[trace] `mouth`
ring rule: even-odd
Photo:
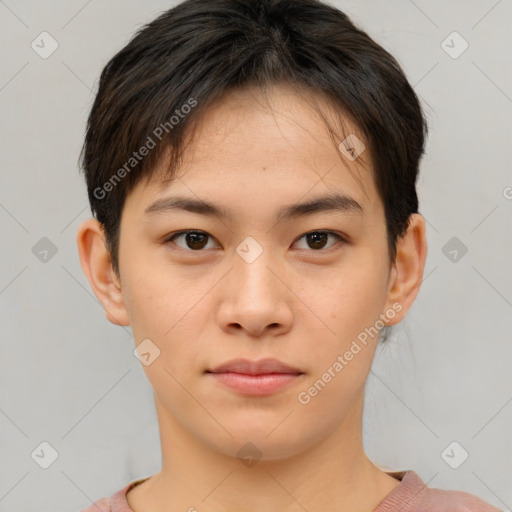
[[[229,388],[234,391],[244,395],[262,396],[272,394],[286,387],[300,379],[305,373],[297,368],[287,365],[275,359],[269,358],[257,361],[252,361],[244,359],[236,359],[220,365],[211,370],[206,370],[206,374],[210,376],[218,383]]]

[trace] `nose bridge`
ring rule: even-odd
[[[241,316],[247,315],[257,317],[261,316],[260,321],[267,320],[271,322],[279,322],[272,317],[279,316],[282,309],[286,309],[286,300],[285,296],[286,288],[274,274],[279,274],[281,266],[275,257],[276,252],[263,239],[259,242],[248,236],[236,249],[237,254],[234,255],[230,287],[231,298],[227,301],[231,303],[232,311],[236,311]]]
[[[269,267],[272,268],[271,249],[260,244],[253,237],[249,237],[237,247],[234,262],[234,274],[235,284],[239,284],[241,293],[240,297],[259,301],[272,299],[273,293],[275,289],[275,277]]]

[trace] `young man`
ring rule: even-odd
[[[427,251],[424,219],[419,213],[415,185],[427,127],[417,98],[396,61],[337,9],[313,0],[187,0],[148,24],[106,65],[89,119],[82,160],[94,219],[83,222],[76,235],[82,267],[110,322],[131,326],[139,356],[154,392],[162,445],[162,469],[158,474],[128,484],[111,498],[100,500],[86,510],[151,512],[188,511],[392,511],[499,510],[468,493],[428,489],[414,471],[385,472],[372,463],[364,452],[361,429],[365,384],[382,328],[401,322],[419,292]]]

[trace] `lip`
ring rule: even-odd
[[[272,394],[286,387],[292,383],[297,381],[304,373],[294,367],[287,365],[277,359],[269,358],[253,361],[245,359],[237,359],[229,361],[216,367],[212,370],[205,371],[219,383],[226,386],[235,391],[247,395],[262,396]]]
[[[207,372],[214,373],[226,373],[228,372],[249,375],[260,375],[276,373],[285,374],[299,374],[303,373],[298,369],[273,358],[267,358],[254,361],[246,359],[235,359],[222,364]]]

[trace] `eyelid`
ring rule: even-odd
[[[316,233],[321,233],[329,235],[332,235],[338,239],[338,243],[341,242],[347,245],[348,241],[346,237],[335,231],[324,229],[309,230],[295,239],[294,244],[309,234]],[[193,233],[206,234],[210,239],[217,240],[211,235],[205,231],[194,229],[189,229],[176,232],[164,237],[163,244],[172,243],[174,244],[173,240],[184,234]],[[319,253],[328,252],[339,244],[335,244],[327,249],[321,249],[317,250],[311,249],[300,249],[308,252]],[[178,246],[177,247],[187,252],[195,253],[206,252],[206,251],[202,249],[200,250],[184,249]]]

